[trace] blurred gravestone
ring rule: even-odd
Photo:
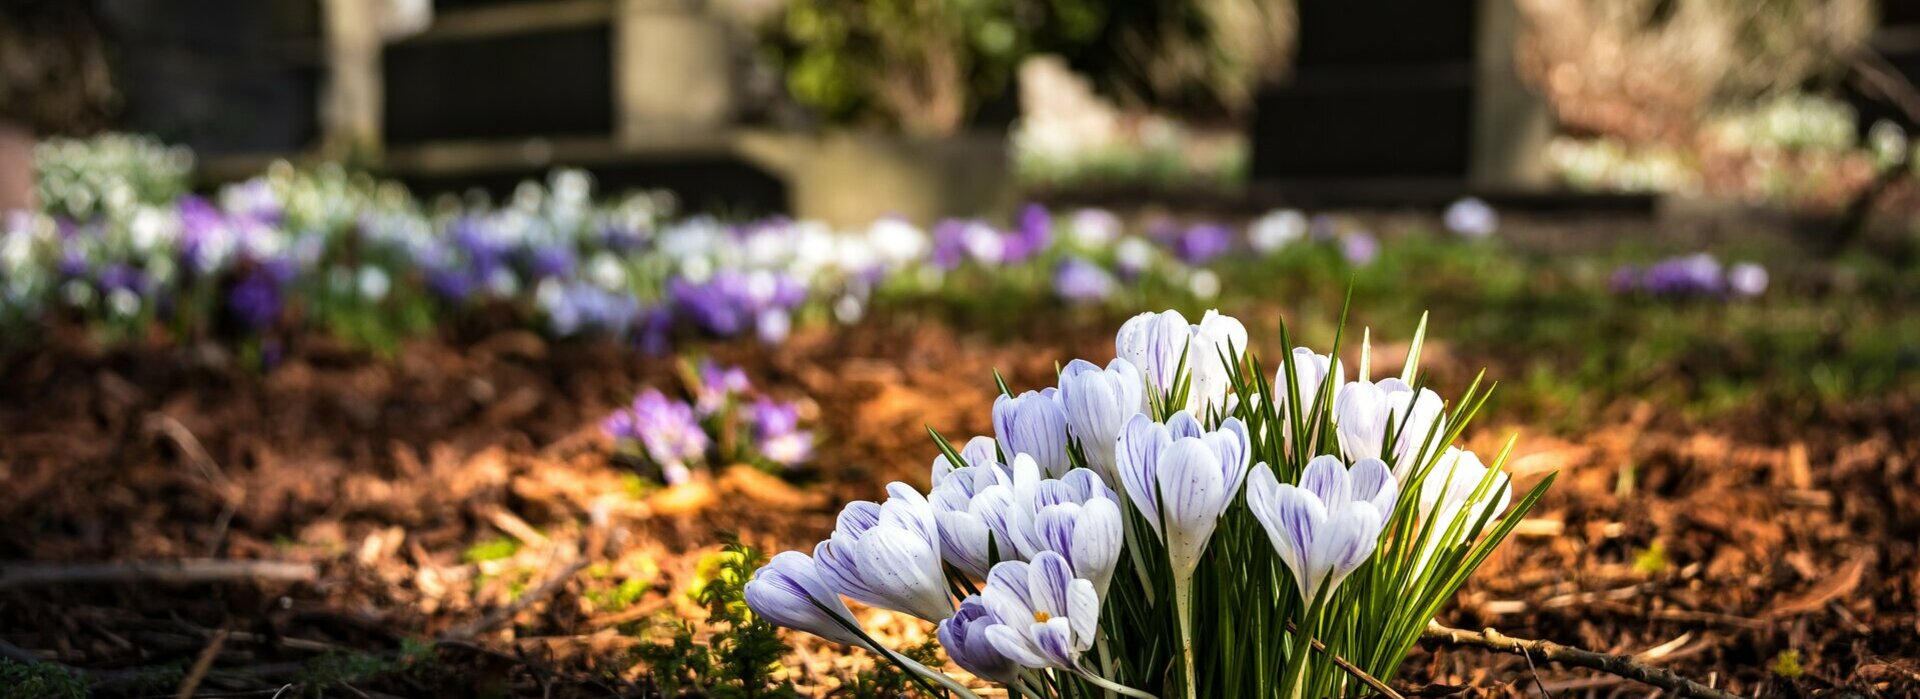
[[[1362,3],[1303,0],[1299,5],[1299,52],[1293,76],[1286,84],[1264,90],[1257,96],[1252,138],[1252,177],[1263,182],[1438,185],[1443,188],[1522,189],[1545,184],[1547,177],[1540,155],[1551,132],[1546,105],[1521,85],[1512,65],[1517,13],[1512,0],[1398,0]]]

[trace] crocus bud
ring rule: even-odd
[[[1089,466],[1110,486],[1117,484],[1113,471],[1117,439],[1127,420],[1145,409],[1143,380],[1135,366],[1124,358],[1114,358],[1104,370],[1093,363],[1077,359],[1067,365],[1061,374],[1059,394],[1070,433],[1080,444]]]
[[[842,624],[853,624],[853,616],[839,596],[831,591],[820,578],[816,570],[815,561],[804,553],[789,551],[774,556],[769,563],[758,569],[744,587],[744,598],[750,609],[757,615],[779,626],[804,631],[834,642],[860,647],[867,645]]]
[[[1240,488],[1247,472],[1250,453],[1246,429],[1238,419],[1228,418],[1214,432],[1204,432],[1195,417],[1179,412],[1163,426],[1140,414],[1129,421],[1119,441],[1118,472],[1130,500],[1164,542],[1176,576],[1191,576],[1221,516]]]
[[[941,562],[940,542],[933,508],[924,497],[906,484],[897,482],[888,485],[889,500],[883,505],[865,501],[851,502],[840,514],[834,533],[816,546],[814,554],[822,580],[836,592],[870,605],[890,609],[937,621],[951,615],[952,607]]]
[[[1265,463],[1255,468],[1248,485],[1247,503],[1254,516],[1261,522],[1282,561],[1289,567],[1304,602],[1312,603],[1323,589],[1329,594],[1371,555],[1398,493],[1397,485],[1383,461],[1365,458],[1349,470],[1336,456],[1322,455],[1308,463],[1299,486],[1280,483]]]
[[[1009,459],[1018,454],[1029,454],[1045,473],[1057,477],[1073,467],[1067,449],[1067,427],[1065,413],[1061,406],[1057,389],[1047,388],[1040,391],[1028,391],[1016,397],[998,396],[993,407],[993,419],[997,441]]]

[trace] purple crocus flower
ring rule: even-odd
[[[228,296],[228,304],[236,319],[255,332],[269,328],[280,313],[283,301],[280,283],[269,270],[261,268],[245,275],[231,289]]]
[[[722,411],[732,399],[751,391],[751,381],[742,368],[735,366],[722,366],[710,359],[701,361],[697,371],[699,384],[696,388],[696,410],[702,416],[710,416]]]
[[[562,245],[552,245],[533,249],[530,256],[529,267],[533,278],[538,279],[571,277],[577,268],[577,258],[572,248]]]
[[[958,267],[965,259],[967,254],[966,231],[972,222],[959,219],[943,219],[936,224],[933,231],[934,242],[930,260],[935,267],[944,270],[951,270]]]
[[[556,293],[543,294],[539,300],[542,311],[546,314],[551,328],[558,336],[567,337],[583,332],[595,332],[614,337],[625,337],[631,330],[640,311],[639,302],[631,295],[610,291],[585,283],[576,282],[559,288]]]
[[[124,263],[115,262],[101,269],[96,282],[105,291],[126,290],[142,296],[149,290],[149,279],[145,273]]]
[[[1074,302],[1087,303],[1102,301],[1111,295],[1116,285],[1114,277],[1099,265],[1086,259],[1075,256],[1064,259],[1057,268],[1053,280],[1055,293],[1063,299]]]
[[[1173,243],[1173,250],[1179,258],[1191,265],[1204,265],[1231,250],[1233,235],[1232,230],[1225,226],[1214,223],[1201,223],[1185,229]]]
[[[1016,220],[1014,229],[1002,237],[1001,261],[1010,264],[1022,262],[1043,251],[1051,242],[1052,215],[1043,205],[1031,204],[1022,208]]]
[[[1648,267],[1641,278],[1641,289],[1649,294],[1665,296],[1713,295],[1723,292],[1720,262],[1711,255],[1704,252],[1690,255],[1665,259]]]
[[[671,400],[655,389],[649,388],[638,396],[630,408],[614,413],[602,422],[602,430],[615,440],[627,444],[637,444],[649,459],[660,466],[671,484],[684,479],[687,467],[703,458],[710,441],[695,418],[692,407],[683,401]]]
[[[1378,257],[1380,250],[1378,241],[1370,234],[1363,232],[1353,232],[1340,238],[1340,248],[1343,258],[1355,266],[1365,266],[1370,264]]]
[[[812,457],[813,437],[811,432],[798,429],[799,421],[797,404],[781,403],[761,396],[753,405],[751,417],[757,450],[770,461],[781,466],[790,467],[803,463]]]

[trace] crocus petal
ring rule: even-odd
[[[1369,503],[1385,516],[1390,516],[1398,497],[1399,487],[1391,471],[1384,462],[1378,459],[1362,459],[1349,470],[1353,499]]]
[[[852,615],[838,596],[832,593],[816,574],[813,560],[804,554],[788,551],[777,555],[766,565],[757,570],[743,588],[745,601],[755,614],[779,626],[805,631],[837,643],[861,647],[866,644],[840,624],[851,623]]]
[[[987,638],[997,652],[1024,667],[1034,669],[1046,669],[1054,666],[1051,660],[1043,656],[1030,640],[1028,632],[1018,631],[1007,625],[996,625],[986,628]],[[1030,620],[1025,624],[1033,624]]]
[[[1177,575],[1189,575],[1196,565],[1230,496],[1216,454],[1200,440],[1189,438],[1173,442],[1162,455],[1158,477],[1165,523],[1165,538],[1169,556]]]
[[[1323,455],[1314,458],[1308,464],[1301,477],[1300,487],[1314,494],[1321,502],[1330,506],[1335,506],[1351,499],[1351,485],[1347,468],[1337,456]]]
[[[1171,441],[1165,427],[1156,423],[1148,416],[1141,414],[1130,419],[1118,442],[1117,463],[1121,483],[1134,507],[1143,515],[1158,536],[1161,532],[1160,497],[1157,472],[1161,454]]]

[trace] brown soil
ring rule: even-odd
[[[98,354],[72,342],[0,365],[0,561],[50,563],[213,558],[314,562],[321,573],[310,582],[10,584],[0,562],[0,642],[106,677],[111,695],[173,695],[183,671],[205,654],[214,660],[202,692],[269,696],[329,652],[397,653],[404,639],[443,638],[432,670],[325,690],[343,696],[647,696],[632,646],[702,614],[685,594],[726,531],[769,552],[808,546],[830,529],[838,502],[876,496],[889,478],[923,485],[932,451],[923,424],[960,439],[987,430],[996,367],[1012,386],[1036,386],[1065,358],[1110,356],[1109,324],[1088,319],[992,341],[904,313],[845,329],[806,331],[777,351],[746,344],[712,347],[717,358],[743,364],[761,387],[818,403],[819,467],[789,483],[734,470],[694,488],[638,493],[597,432],[597,419],[644,385],[676,382],[672,363],[601,344],[550,344],[527,334],[501,334],[470,342],[418,342],[385,359],[310,343],[267,374],[245,372],[214,350]],[[1617,406],[1586,434],[1554,436],[1523,429],[1513,468],[1523,487],[1557,469],[1563,476],[1513,541],[1486,565],[1442,621],[1624,654],[1745,695],[1794,696],[1839,689],[1876,697],[1920,694],[1920,418],[1909,399],[1892,398],[1822,411],[1812,424],[1791,424],[1761,409],[1700,424],[1648,406]],[[1430,646],[1415,653],[1396,685],[1437,691],[1456,686],[1476,695],[1639,696],[1650,690],[1617,678],[1464,649]],[[797,637],[789,671],[809,694],[826,694],[846,672],[870,662]],[[884,612],[869,612],[868,626],[905,641],[925,637],[926,627]],[[1493,451],[1513,430],[1494,417],[1468,435],[1475,448]],[[519,542],[499,560],[467,560],[478,542]],[[630,605],[609,596],[627,578],[649,585]],[[522,594],[538,601],[508,620],[497,613]],[[1804,671],[1791,680],[1781,672],[1790,651]],[[172,669],[152,682],[131,668]]]

